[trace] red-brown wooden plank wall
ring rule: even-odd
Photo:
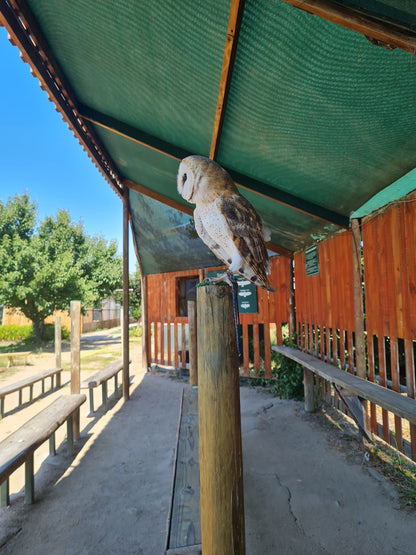
[[[305,252],[295,254],[295,290],[298,345],[301,349],[322,359],[353,372],[353,342],[354,320],[352,259],[352,241],[351,232],[345,232],[329,239],[317,245],[318,251],[319,273],[310,276],[306,276],[305,259]]]
[[[147,276],[147,298],[149,345],[148,359],[154,363],[185,368],[185,351],[187,345],[183,346],[188,322],[187,318],[177,316],[178,311],[177,302],[177,278],[186,277],[198,277],[198,270],[151,275]],[[276,344],[282,344],[282,325],[289,322],[289,297],[291,293],[290,280],[290,270],[291,260],[284,257],[276,257],[272,259],[270,280],[276,290],[275,295],[257,287],[258,309],[258,314],[240,314],[240,322],[243,332],[243,369],[244,375],[249,375],[250,371],[249,350],[249,334],[254,339],[252,343],[254,354],[254,373],[258,374],[263,363],[266,378],[271,376],[271,363],[270,332],[271,328],[276,330]],[[255,339],[259,337],[259,328],[262,324],[264,331],[264,360],[262,361],[259,344]],[[182,358],[179,357],[179,351],[182,351]]]
[[[378,379],[380,385],[391,387],[395,391],[405,391],[409,397],[415,398],[415,381],[414,348],[416,336],[416,195],[413,194],[375,216],[368,216],[362,223],[365,287],[365,306],[368,350],[369,378],[372,382]],[[380,432],[378,408],[371,403],[370,412],[372,432],[381,434],[386,441],[391,442],[403,451],[403,438],[410,435],[412,457],[416,460],[416,427],[405,422],[398,417],[394,417],[385,410],[381,411],[382,431]]]

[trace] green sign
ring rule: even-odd
[[[315,245],[305,250],[305,262],[306,276],[311,276],[319,274],[319,269],[318,250],[316,245]]]
[[[253,284],[253,283],[238,275],[236,275],[237,285],[238,309],[240,314],[254,313],[258,313],[257,296],[257,286]],[[224,273],[224,271],[216,271],[212,272],[208,272],[206,277],[216,277]]]

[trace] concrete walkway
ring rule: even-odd
[[[20,555],[107,555],[123,554],[162,555],[165,547],[174,451],[179,415],[180,399],[184,383],[165,376],[146,374],[135,376],[129,403],[118,401],[112,409],[83,431],[77,458],[70,464],[63,452],[45,461],[36,477],[37,503],[32,506],[23,506],[22,494],[12,497],[12,507],[0,510],[0,553]],[[302,554],[412,554],[416,552],[414,514],[398,509],[397,495],[388,482],[357,458],[351,461],[328,443],[328,432],[313,418],[305,416],[300,403],[280,400],[263,391],[242,387],[241,392],[245,486],[247,555]]]

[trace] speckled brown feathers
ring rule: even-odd
[[[177,181],[178,191],[186,201],[196,204],[194,213],[195,225],[197,233],[218,258],[224,262],[232,273],[237,273],[259,286],[269,291],[275,291],[267,276],[270,272],[270,265],[265,240],[269,240],[269,233],[264,227],[262,221],[248,200],[241,195],[228,173],[214,161],[200,156],[189,156],[182,161],[179,167]]]

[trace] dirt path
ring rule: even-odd
[[[162,375],[139,372],[139,347],[134,347],[133,358],[131,398],[128,404],[119,399],[105,415],[101,410],[91,417],[85,404],[81,419],[82,438],[78,445],[76,458],[71,462],[62,449],[55,458],[43,457],[36,478],[36,505],[24,506],[20,484],[13,495],[11,507],[0,511],[0,551],[6,554],[29,555],[104,555],[123,554],[162,555],[165,547],[174,451],[182,389],[188,386],[181,381]],[[279,400],[262,390],[243,387],[241,393],[247,555],[302,554],[415,554],[414,513],[400,509],[397,491],[365,459],[355,445],[356,435],[323,427],[319,418],[305,415],[301,403]],[[1,432],[12,425],[7,422],[15,415],[8,415],[0,426]],[[39,402],[51,403],[50,397]]]

